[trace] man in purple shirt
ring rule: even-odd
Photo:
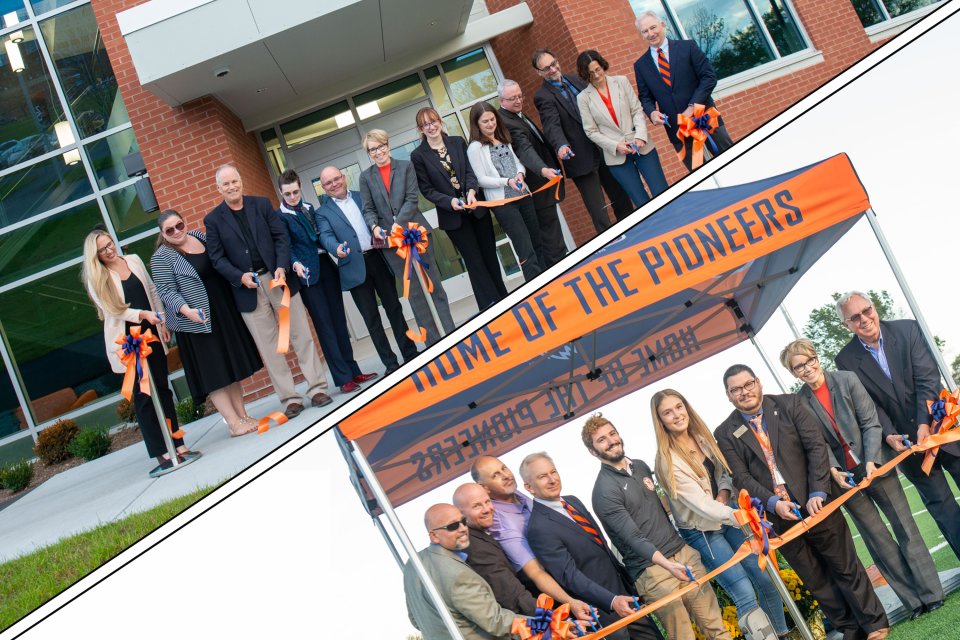
[[[480,456],[471,467],[471,475],[474,481],[486,489],[494,506],[493,524],[487,531],[501,546],[515,571],[522,572],[541,592],[551,596],[557,603],[569,603],[573,617],[584,620],[590,620],[590,606],[570,596],[543,567],[533,553],[526,539],[525,532],[533,507],[533,499],[518,491],[514,476],[507,466],[494,456]]]

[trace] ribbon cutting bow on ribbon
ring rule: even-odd
[[[682,162],[686,155],[686,139],[692,139],[692,150],[693,156],[691,165],[694,170],[703,164],[703,148],[705,143],[709,143],[711,152],[715,155],[719,154],[719,149],[710,135],[719,125],[720,113],[713,107],[708,108],[701,104],[695,104],[693,116],[677,115],[677,136],[683,146],[678,153],[679,158]]]
[[[278,314],[278,336],[277,353],[284,354],[288,351],[289,347],[290,325],[289,311],[290,305],[290,293],[289,288],[283,280],[278,280],[274,279],[270,281],[269,288],[283,287],[283,293]]]
[[[569,615],[569,604],[564,604],[552,610],[554,602],[552,597],[542,593],[537,600],[537,607],[534,616],[527,618],[515,618],[512,625],[511,634],[517,635],[523,640],[563,640],[574,637],[571,628],[575,625],[568,619]]]
[[[747,526],[754,537],[748,540],[752,552],[758,556],[758,564],[761,570],[765,570],[768,559],[772,562],[774,567],[778,568],[774,551],[770,546],[769,533],[773,531],[771,523],[764,518],[764,508],[760,499],[751,497],[746,489],[741,489],[738,499],[739,509],[733,513],[740,526]]]
[[[421,225],[415,222],[409,222],[405,228],[398,224],[394,224],[388,237],[388,247],[397,249],[396,253],[404,262],[403,287],[403,297],[409,299],[409,293],[410,281],[414,274],[414,268],[422,279],[422,285],[428,293],[433,293],[434,285],[426,272],[429,268],[429,264],[420,256],[428,250],[428,231]],[[426,342],[426,328],[419,326],[419,335],[408,328],[406,335],[415,342]]]
[[[136,377],[140,378],[139,385],[141,393],[150,396],[149,367],[144,365],[146,358],[153,352],[150,343],[159,341],[149,328],[142,332],[139,325],[130,327],[130,333],[119,336],[114,342],[120,346],[116,353],[126,369],[121,391],[122,395],[131,402]]]
[[[927,401],[928,409],[934,421],[931,427],[931,437],[944,433],[957,427],[960,416],[960,389],[951,393],[944,389],[936,401]],[[940,447],[933,447],[926,452],[921,467],[928,476],[931,471]]]

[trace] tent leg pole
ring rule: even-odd
[[[788,389],[783,382],[764,349],[762,347],[756,340],[754,336],[750,336],[750,340],[764,362],[770,372],[776,381],[782,393],[789,393]]]
[[[791,315],[788,311],[785,306],[781,304],[779,308],[785,320],[795,339],[799,340],[803,337],[798,330],[797,326],[793,320]]]
[[[396,533],[408,555],[409,559],[417,573],[453,640],[464,640],[459,630],[439,592],[428,574],[417,552],[393,509],[388,497],[379,482],[376,476],[362,452],[355,444],[350,442],[351,454],[388,521]]]
[[[404,565],[404,563],[393,541],[389,536],[389,534],[379,517],[374,517],[373,520],[375,526],[381,534],[385,541],[400,569],[402,572]]]
[[[949,367],[943,357],[924,318],[908,284],[877,220],[875,212],[871,209],[867,210],[866,217],[890,267],[897,281],[907,300],[908,305],[919,325],[930,350],[935,359],[950,392],[957,390],[957,383],[953,379]]]

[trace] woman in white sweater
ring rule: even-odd
[[[729,560],[746,539],[734,516],[734,510],[729,504],[733,488],[729,468],[712,435],[702,419],[679,392],[666,388],[656,393],[651,400],[651,411],[658,448],[655,465],[655,472],[666,493],[677,528],[684,541],[698,551],[705,566],[712,570]],[[734,600],[745,637],[752,638],[751,630],[771,625],[779,638],[788,634],[782,603],[769,577],[760,571],[756,558],[750,556],[716,577],[717,581]]]
[[[487,200],[498,200],[519,196],[530,191],[524,182],[525,169],[512,149],[510,135],[494,107],[485,101],[473,105],[470,114],[470,143],[467,150],[468,159]],[[528,281],[543,271],[538,257],[540,236],[535,208],[531,196],[517,201],[489,208],[509,238],[517,254],[524,277]]]

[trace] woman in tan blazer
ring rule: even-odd
[[[587,50],[579,55],[577,61],[578,75],[589,84],[577,97],[583,128],[588,138],[602,149],[605,163],[614,177],[626,191],[636,207],[640,207],[668,187],[654,143],[647,132],[644,113],[638,98],[626,77],[605,75],[609,64],[596,50]],[[650,196],[644,187],[645,180]]]

